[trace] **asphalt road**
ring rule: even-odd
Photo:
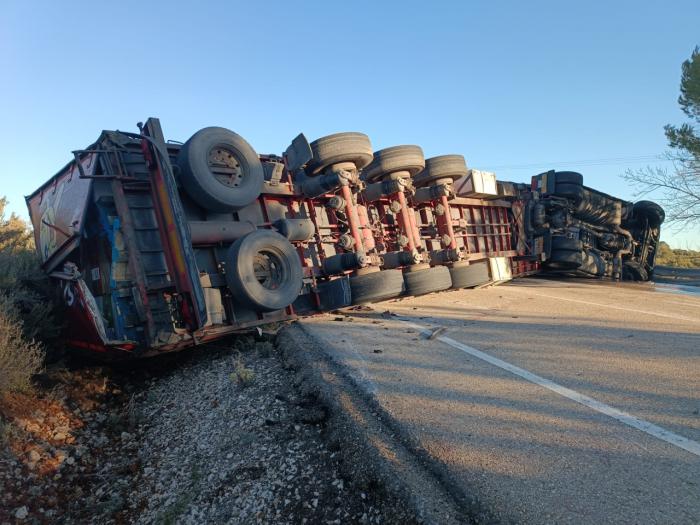
[[[523,523],[700,523],[700,295],[679,287],[526,279],[497,287],[456,291],[377,304],[370,310],[360,310],[303,320],[304,326],[347,371],[409,438],[418,443],[456,491],[476,497],[499,521]],[[428,340],[426,329],[444,328]]]

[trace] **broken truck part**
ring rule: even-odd
[[[545,272],[602,278],[650,280],[664,211],[652,202],[628,203],[584,186],[580,173],[552,171],[533,177],[529,184],[496,181],[494,174],[469,169],[462,155],[444,155],[425,160],[420,146],[398,146],[373,152],[369,138],[361,133],[337,133],[310,142],[298,135],[283,155],[258,154],[243,137],[225,128],[211,127],[198,131],[184,144],[166,141],[158,119],[149,119],[138,133],[104,131],[92,146],[74,152],[74,159],[26,199],[43,268],[65,307],[67,345],[109,355],[136,357],[177,350],[269,323],[362,303],[504,281],[516,276]]]

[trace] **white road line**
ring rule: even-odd
[[[593,302],[569,298],[546,294],[536,293],[526,289],[520,289],[513,287],[508,289],[518,292],[526,293],[537,296],[553,299],[607,308],[648,315],[678,320],[682,320],[696,323],[700,323],[700,318],[693,318],[677,315],[629,308],[613,305]]]
[[[623,423],[700,457],[700,443],[679,435],[587,396],[523,369],[446,336],[438,336],[436,339],[465,353],[482,360],[547,389],[617,420]],[[431,330],[406,318],[396,317],[402,322],[425,334],[430,334]]]
[[[694,296],[700,295],[700,287],[696,286],[684,285],[680,284],[660,283],[656,283],[655,288],[659,289],[664,292]]]

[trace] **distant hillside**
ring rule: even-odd
[[[662,241],[659,246],[656,258],[656,264],[659,265],[683,268],[700,268],[700,251],[677,249],[671,248],[667,243]]]

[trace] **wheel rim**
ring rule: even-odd
[[[253,268],[255,277],[258,283],[264,288],[270,290],[275,290],[280,288],[284,283],[287,277],[286,265],[281,255],[268,250],[264,250],[256,253],[253,259]]]
[[[243,166],[236,153],[233,149],[225,145],[218,145],[211,148],[208,155],[208,165],[211,172],[218,182],[227,187],[237,187],[242,184],[244,176],[244,171]]]

